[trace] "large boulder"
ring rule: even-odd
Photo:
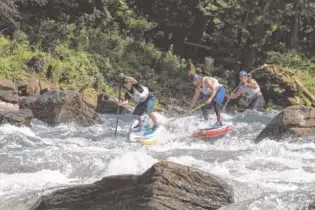
[[[297,137],[306,136],[315,136],[315,108],[311,107],[301,106],[290,106],[285,109],[271,120],[267,126],[262,130],[260,134],[256,137],[255,142],[258,143],[263,139],[268,137],[275,140],[279,140],[283,137],[288,135],[292,135]]]
[[[100,119],[97,113],[88,106],[79,93],[71,91],[47,91],[38,97],[34,103],[34,98],[27,98],[21,101],[21,106],[29,108],[32,110],[34,117],[48,124],[53,126],[62,123],[71,123],[73,122],[82,126],[89,126],[100,122]]]
[[[38,96],[40,92],[39,80],[36,78],[30,78],[24,81],[20,82],[19,83],[18,81],[17,86],[19,93],[20,96]]]
[[[97,102],[96,112],[98,113],[105,114],[105,113],[110,114],[115,114],[117,113],[118,105],[118,99],[112,96],[105,93],[102,93],[98,95]],[[119,113],[128,113],[132,112],[132,108],[130,107],[124,108],[126,107],[119,107]]]
[[[33,117],[32,111],[29,109],[11,110],[7,109],[9,110],[1,110],[0,113],[0,124],[5,124],[7,123],[18,126],[31,126],[31,121]]]
[[[19,98],[18,95],[18,90],[16,86],[10,81],[2,77],[0,77],[0,100],[6,102],[10,103],[14,103],[14,104],[18,103]]]
[[[74,187],[56,191],[47,196],[41,197],[35,205],[30,210],[66,209],[69,210],[88,210],[103,209],[120,210],[124,209],[137,210],[172,210],[176,209],[185,210],[213,210],[218,209],[223,206],[234,202],[233,192],[229,185],[217,177],[206,173],[194,168],[166,161],[161,161],[153,166],[141,175],[123,175],[106,177],[92,184]]]

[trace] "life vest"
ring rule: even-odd
[[[135,87],[132,87],[133,91],[131,94],[131,92],[127,90],[128,95],[136,102],[139,103],[143,102],[147,99],[149,95],[149,91],[147,87],[143,86],[140,86],[142,89],[143,90],[141,94]]]
[[[243,95],[248,99],[246,100],[249,100],[255,97],[262,95],[260,87],[254,79],[250,79],[252,80],[256,83],[257,87],[257,88],[254,89],[254,88],[247,87],[243,85],[241,86],[240,90]]]
[[[218,80],[217,79],[210,77],[203,77],[202,82],[202,86],[200,90],[204,95],[211,95],[211,89],[206,85],[205,81],[206,79],[210,79],[211,81],[211,83],[214,89],[218,89],[223,86],[218,82]]]

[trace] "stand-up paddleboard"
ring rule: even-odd
[[[226,134],[230,131],[231,127],[231,125],[224,125],[220,127],[210,128],[200,129],[194,132],[193,132],[192,136],[195,137],[217,137],[222,136]]]
[[[153,122],[152,121],[147,114],[145,114],[141,116],[142,125],[140,131],[135,131],[137,130],[132,128],[137,125],[139,123],[138,120],[135,120],[130,128],[129,133],[129,141],[138,143],[146,145],[150,145],[154,144],[159,143],[159,141],[157,137],[157,134],[160,133],[162,126],[159,126],[153,133],[146,135],[144,135],[146,131],[146,127],[148,124],[151,128],[153,126]]]

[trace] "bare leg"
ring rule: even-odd
[[[217,121],[220,122],[221,122],[220,110],[219,106],[215,101],[214,103],[214,107],[217,118]]]
[[[149,115],[149,116],[155,125],[159,124],[157,122],[156,116],[153,114],[153,112],[147,114]]]
[[[140,126],[141,124],[141,116],[139,115],[137,115],[135,116],[139,123],[133,128],[135,128]]]

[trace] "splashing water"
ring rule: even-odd
[[[298,141],[286,141],[278,142],[266,139],[259,144],[253,144],[253,140],[277,112],[265,114],[253,112],[243,115],[232,116],[224,115],[224,119],[233,125],[231,133],[215,141],[206,141],[190,138],[190,133],[199,127],[205,127],[215,122],[215,117],[210,118],[207,123],[199,115],[169,119],[159,114],[158,119],[164,123],[169,120],[167,131],[162,135],[160,144],[146,146],[129,142],[127,138],[129,127],[133,120],[129,115],[120,117],[117,139],[114,137],[115,121],[115,116],[104,116],[104,124],[83,128],[72,124],[62,125],[52,128],[37,121],[32,122],[32,128],[20,128],[10,125],[0,126],[0,209],[10,209],[14,210],[29,209],[40,196],[54,190],[76,184],[90,183],[100,179],[105,176],[121,174],[141,174],[155,163],[161,160],[167,160],[194,167],[219,176],[232,185],[235,193],[235,204],[220,208],[226,210],[242,210],[275,209],[279,210],[300,209],[306,206],[315,194],[315,144],[313,138],[302,138]]]

